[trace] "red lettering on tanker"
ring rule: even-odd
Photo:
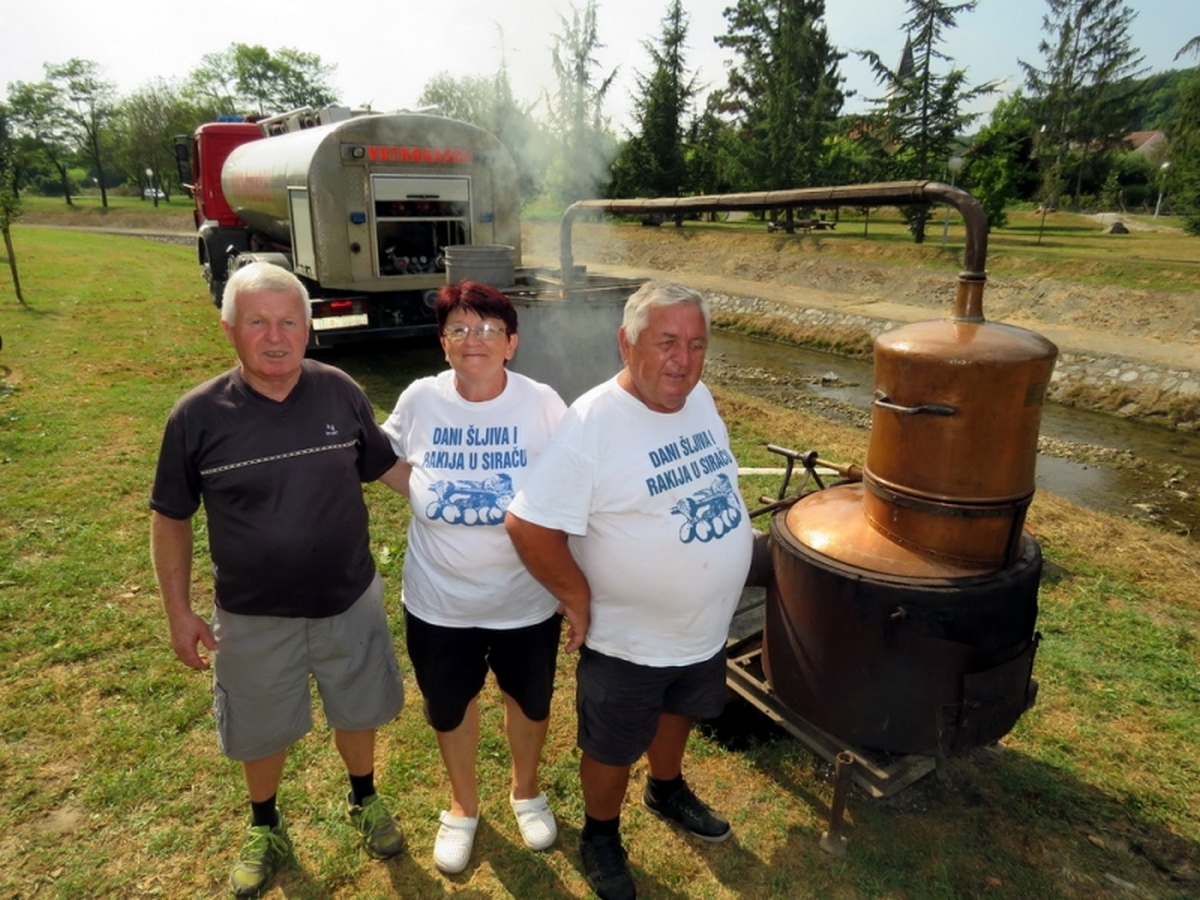
[[[458,148],[439,148],[412,146],[378,145],[368,145],[368,154],[371,161],[382,162],[399,162],[468,165],[473,161],[470,149]]]

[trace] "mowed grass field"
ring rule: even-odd
[[[240,773],[214,746],[208,677],[183,668],[169,650],[147,550],[147,495],[164,417],[181,392],[233,364],[189,246],[18,225],[14,233],[28,310],[17,306],[5,259],[0,267],[0,882],[3,898],[220,898],[247,820]],[[632,790],[622,819],[635,876],[643,898],[813,898],[913,900],[1135,897],[1183,900],[1200,896],[1200,604],[1198,545],[1038,494],[1029,520],[1048,560],[1040,597],[1039,699],[997,751],[969,754],[885,802],[851,791],[845,829],[850,853],[840,860],[818,849],[831,798],[831,767],[740,704],[692,739],[686,772],[700,794],[732,819],[736,839],[715,847],[692,842],[647,813]],[[460,877],[440,876],[429,859],[437,815],[447,800],[446,780],[410,676],[408,709],[380,734],[377,780],[408,833],[409,850],[388,864],[367,859],[345,817],[343,770],[323,724],[294,749],[279,797],[296,847],[296,864],[278,877],[268,898],[588,897],[575,846],[582,817],[574,742],[572,658],[562,658],[543,781],[561,821],[560,842],[538,856],[524,850],[507,805],[507,760],[494,693],[488,690],[480,762],[483,819],[472,864]],[[819,448],[827,458],[862,461],[864,435],[724,391],[719,399],[743,465],[774,465],[768,441]],[[395,344],[342,350],[327,356],[364,384],[381,418],[410,379],[445,365],[431,344]],[[399,598],[407,504],[378,485],[369,485],[374,541],[399,647],[403,646]],[[195,571],[197,606],[207,605],[211,588],[201,519]],[[749,504],[778,485],[759,476],[742,484]]]

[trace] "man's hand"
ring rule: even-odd
[[[506,514],[505,527],[521,560],[532,575],[559,600],[559,611],[568,618],[568,638],[566,650],[571,653],[583,645],[590,625],[590,586],[570,552],[567,534],[560,530],[546,528],[519,518],[510,512]]]
[[[566,617],[568,622],[567,641],[565,648],[565,652],[573,652],[579,649],[584,643],[590,623],[590,609],[580,609],[572,610],[560,602],[558,612]]]
[[[191,610],[168,616],[171,647],[181,662],[194,669],[202,670],[209,669],[210,661],[200,650],[201,646],[211,652],[217,650],[217,643],[207,622]]]

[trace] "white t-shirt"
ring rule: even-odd
[[[453,369],[436,375],[417,380],[403,391],[383,428],[398,456],[413,467],[408,489],[412,512],[402,579],[402,601],[411,613],[426,622],[447,627],[517,628],[542,622],[556,611],[557,601],[522,565],[503,526],[506,508],[547,444],[566,408],[554,389],[510,370],[503,393],[491,401],[469,402],[455,390]]]
[[[730,450],[727,432],[706,386],[698,383],[681,410],[673,413],[654,412],[618,385],[615,377],[586,393],[573,404],[530,477],[509,508],[515,515],[534,524],[567,532],[572,553],[589,582],[592,598],[587,645],[596,651],[639,664],[658,667],[685,665],[706,660],[721,649],[748,573],[753,547],[749,518],[738,491],[736,462]]]

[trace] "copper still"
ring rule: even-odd
[[[768,592],[762,664],[771,685],[789,709],[832,734],[863,747],[902,753],[947,753],[995,742],[1009,731],[1037,694],[1032,676],[1041,552],[1023,524],[1033,496],[1038,430],[1058,348],[1037,333],[985,321],[982,312],[982,272],[961,274],[952,317],[909,325],[881,334],[874,343],[874,402],[870,440],[861,482],[840,484],[808,495],[773,516],[771,531],[776,582]]]

